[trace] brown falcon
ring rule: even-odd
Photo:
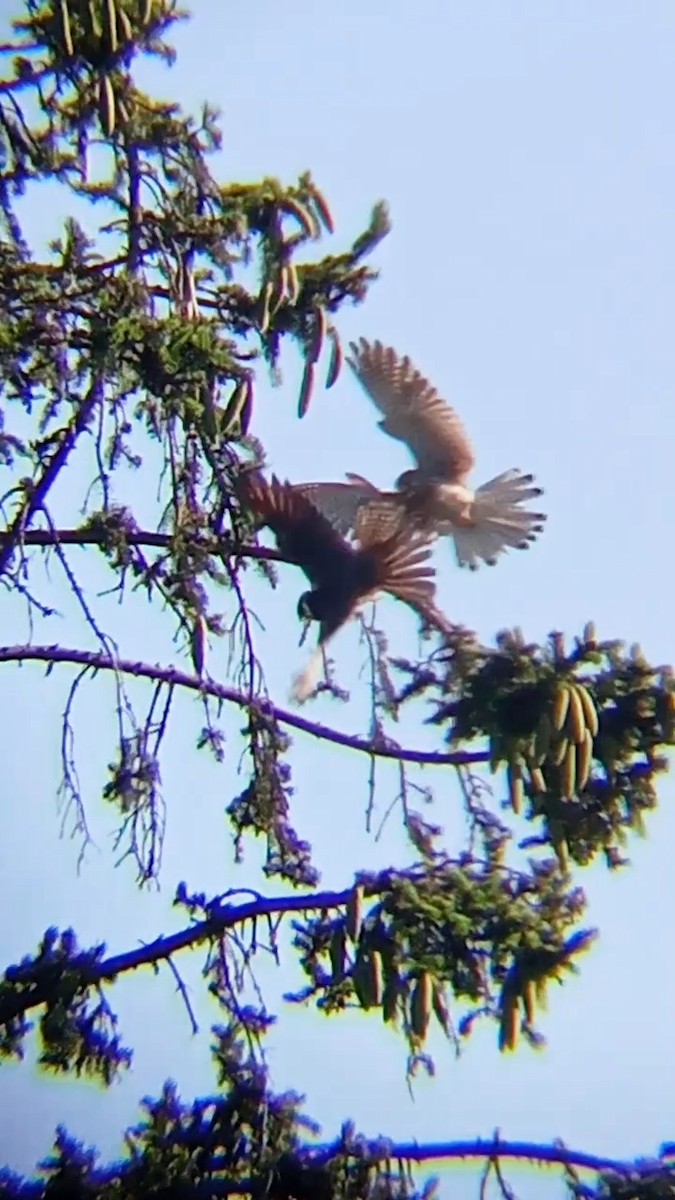
[[[269,484],[258,472],[250,472],[241,479],[238,490],[241,502],[252,514],[257,524],[270,527],[283,556],[302,570],[313,587],[299,598],[297,611],[300,619],[320,621],[317,647],[307,667],[294,681],[293,698],[302,703],[315,688],[326,642],[367,602],[375,598],[379,592],[387,592],[409,605],[429,624],[448,634],[453,628],[435,606],[434,569],[430,566],[431,538],[410,526],[400,526],[392,535],[389,511],[374,504],[363,508],[356,516],[356,544],[350,544],[302,492],[289,483],[282,483],[273,476]]]
[[[407,358],[399,356],[392,348],[364,340],[351,344],[352,357],[348,360],[358,379],[383,416],[378,426],[392,437],[407,444],[418,465],[404,472],[396,482],[396,491],[383,493],[362,476],[347,473],[348,483],[312,483],[298,486],[343,534],[354,528],[358,513],[373,502],[388,509],[393,527],[400,522],[409,523],[429,535],[453,536],[458,564],[475,570],[481,560],[493,566],[499,554],[509,548],[527,548],[542,530],[546,515],[520,507],[527,501],[542,494],[542,489],[533,485],[533,477],[512,468],[474,490],[466,482],[475,461],[473,449],[457,413]]]

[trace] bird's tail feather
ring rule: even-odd
[[[490,504],[499,502],[517,505],[544,494],[542,489],[534,483],[534,477],[530,474],[524,474],[516,469],[511,469],[489,480],[476,490],[475,497],[475,503],[486,503]]]
[[[533,477],[512,469],[485,483],[476,491],[471,514],[472,524],[460,527],[454,526],[452,530],[459,565],[476,569],[481,560],[492,566],[500,554],[509,548],[527,549],[543,528],[547,515],[521,508],[524,502],[542,494],[542,489],[533,484]]]

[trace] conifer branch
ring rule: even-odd
[[[49,547],[59,545],[82,546],[95,545],[106,546],[110,540],[110,534],[101,530],[83,529],[47,530],[26,531],[21,539],[22,544],[28,546]],[[233,539],[223,536],[212,535],[193,538],[196,544],[219,553],[230,553],[235,557],[271,561],[289,562],[276,550],[268,547],[242,546],[235,543]],[[173,535],[144,530],[124,530],[123,537],[125,542],[134,546],[147,546],[160,549],[169,549],[173,540]],[[11,532],[0,532],[0,547],[5,546],[11,539]]]
[[[319,739],[373,756],[396,761],[437,766],[463,766],[487,762],[489,758],[487,751],[458,751],[447,753],[406,749],[389,739],[367,739],[345,733],[282,708],[262,697],[250,701],[249,697],[233,688],[183,672],[173,667],[154,666],[142,662],[113,657],[104,653],[85,651],[57,646],[18,646],[0,647],[0,662],[16,662],[31,661],[77,665],[96,671],[112,671],[188,689],[249,710]]]
[[[98,374],[93,380],[86,395],[81,399],[80,406],[70,425],[63,430],[59,445],[36,482],[28,481],[24,484],[25,498],[9,529],[3,536],[3,543],[0,549],[0,576],[6,571],[15,548],[26,535],[27,527],[37,511],[44,507],[47,495],[65,464],[80,436],[86,428],[103,394],[103,378]]]

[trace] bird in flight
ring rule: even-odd
[[[454,628],[435,606],[435,572],[429,564],[432,538],[409,525],[400,525],[392,534],[389,510],[370,503],[355,515],[355,543],[350,544],[304,493],[288,482],[282,483],[274,475],[269,483],[257,472],[247,472],[238,483],[239,502],[252,514],[257,525],[271,528],[282,556],[302,570],[312,587],[299,598],[297,611],[300,619],[319,621],[318,644],[306,668],[293,681],[292,698],[302,704],[316,687],[326,642],[367,602],[386,592],[409,605],[431,626],[448,635]]]
[[[372,503],[389,514],[391,532],[399,524],[408,523],[430,536],[452,536],[459,565],[475,570],[481,561],[492,565],[506,548],[528,548],[543,528],[545,514],[522,508],[523,503],[542,494],[542,489],[533,484],[533,476],[512,468],[474,490],[466,482],[475,462],[473,449],[457,413],[409,360],[378,341],[361,340],[350,345],[351,357],[347,359],[361,385],[384,417],[377,423],[384,432],[407,445],[418,465],[399,476],[394,492],[382,492],[362,476],[347,473],[347,483],[313,483],[297,485],[342,534],[354,529],[358,515]]]

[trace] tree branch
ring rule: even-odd
[[[88,951],[75,956],[58,966],[79,974],[87,985],[96,986],[113,980],[120,975],[163,960],[169,961],[176,953],[223,934],[227,929],[250,920],[296,912],[338,908],[348,903],[352,887],[339,892],[328,891],[313,894],[309,896],[259,897],[238,905],[219,903],[212,904],[209,916],[167,936],[157,938],[153,941],[137,948],[93,963]],[[0,1000],[0,1025],[7,1024],[28,1011],[44,1003],[52,996],[56,982],[51,965],[46,966],[47,978],[39,982],[35,980],[36,963],[31,962],[25,969],[21,966],[10,968],[11,983],[20,982],[23,974],[32,981],[30,991],[21,991],[18,995],[9,993]]]
[[[433,1161],[493,1157],[532,1161],[542,1164],[563,1165],[598,1171],[614,1171],[623,1174],[635,1173],[638,1165],[569,1149],[562,1146],[490,1139],[476,1139],[469,1141],[446,1142],[425,1144],[411,1143],[395,1144],[389,1148],[390,1157],[421,1163]],[[659,1163],[665,1170],[668,1164]]]
[[[26,497],[4,538],[4,544],[0,550],[0,576],[4,573],[12,557],[15,547],[21,540],[28,525],[37,511],[44,507],[47,495],[66,462],[80,435],[86,428],[93,412],[102,395],[103,385],[101,377],[97,376],[92,382],[87,394],[81,401],[79,409],[69,426],[65,429],[60,443],[37,482],[29,484],[26,489]]]
[[[372,1161],[411,1163],[449,1162],[466,1159],[523,1161],[541,1166],[557,1166],[631,1178],[637,1183],[640,1178],[662,1177],[666,1181],[672,1176],[673,1166],[664,1157],[647,1160],[623,1161],[584,1152],[559,1145],[485,1139],[439,1143],[371,1143],[358,1139],[360,1155]],[[252,1178],[227,1179],[210,1177],[206,1182],[187,1185],[186,1196],[209,1198],[252,1195],[258,1190]],[[112,1164],[107,1168],[92,1171],[87,1177],[88,1186],[100,1188],[124,1179],[137,1163],[126,1159]],[[311,1164],[318,1167],[345,1152],[339,1142],[328,1145],[311,1144]],[[38,1200],[43,1194],[43,1183],[29,1185],[21,1194]],[[214,1156],[209,1164],[212,1173],[219,1169],[218,1156]],[[230,1162],[219,1167],[228,1170]]]
[[[634,1162],[617,1160],[570,1149],[561,1145],[511,1141],[503,1141],[499,1138],[484,1139],[478,1138],[473,1140],[430,1143],[373,1143],[358,1141],[364,1150],[364,1157],[407,1161],[420,1164],[435,1161],[448,1161],[471,1158],[504,1158],[538,1163],[544,1165],[560,1165],[601,1172],[616,1172],[623,1175],[636,1175],[641,1168],[645,1173],[660,1169],[665,1172],[673,1168],[662,1159]],[[323,1158],[327,1161],[336,1154],[336,1144],[313,1145],[312,1164]]]
[[[172,667],[151,666],[142,662],[113,658],[107,654],[65,648],[55,645],[0,647],[0,662],[37,661],[85,666],[97,671],[112,671],[152,680],[198,692],[258,713],[263,718],[267,717],[319,739],[376,757],[425,765],[461,766],[487,762],[490,756],[486,751],[442,753],[401,748],[392,740],[382,738],[366,739],[344,733],[281,708],[261,697],[251,700],[247,696],[228,686],[187,674]]]
[[[53,546],[58,544],[83,546],[90,545],[105,545],[110,539],[110,534],[94,530],[71,529],[67,530],[36,530],[24,533],[22,540],[23,544],[46,547]],[[277,550],[265,547],[240,546],[231,539],[213,535],[209,537],[194,537],[195,544],[210,549],[215,553],[230,553],[236,557],[273,561],[288,562]],[[123,536],[128,545],[147,546],[164,549],[169,548],[173,540],[173,535],[140,530],[132,531],[124,530]],[[0,532],[0,548],[11,540],[11,532]]]

